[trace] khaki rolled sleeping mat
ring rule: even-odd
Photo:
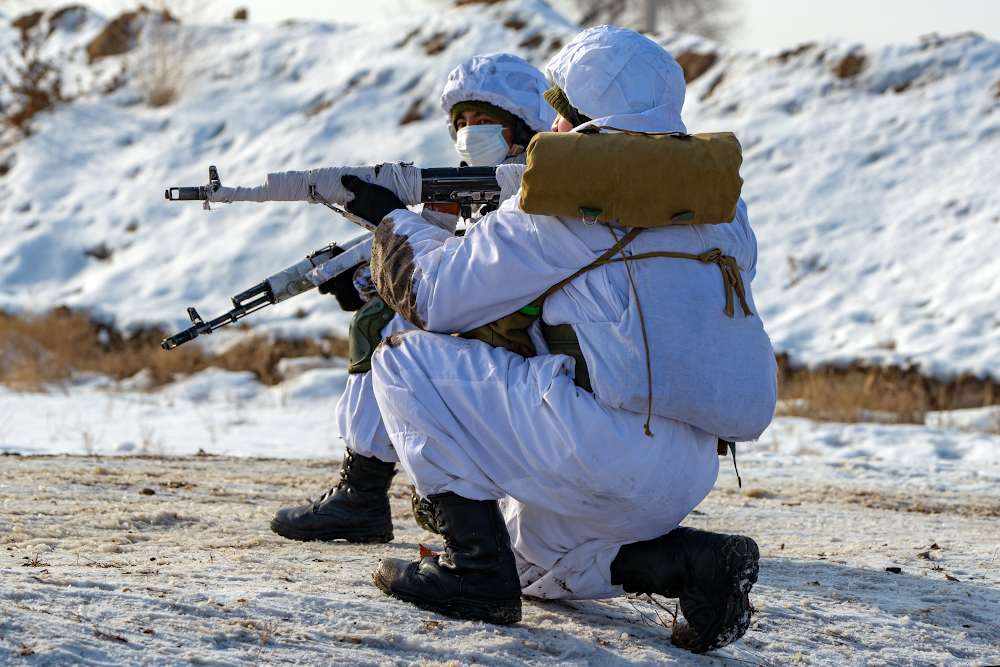
[[[632,227],[656,227],[673,224],[716,224],[729,222],[734,219],[742,185],[739,169],[742,162],[741,146],[733,133],[720,133],[689,135],[678,133],[643,134],[602,127],[613,132],[537,133],[527,147],[527,167],[522,177],[520,207],[525,213],[580,218],[589,223],[617,221],[620,225]]]

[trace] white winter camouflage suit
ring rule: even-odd
[[[625,267],[620,261],[585,273],[545,300],[541,314],[546,324],[572,324],[587,358],[594,394],[575,386],[573,358],[548,352],[536,328],[533,337],[539,355],[528,359],[501,348],[444,334],[465,332],[516,311],[600,256],[615,243],[607,227],[573,219],[527,215],[512,198],[458,239],[405,210],[393,211],[378,227],[373,254],[373,279],[383,297],[394,294],[392,306],[420,329],[388,337],[373,355],[372,383],[390,440],[422,497],[449,491],[476,500],[499,499],[515,553],[523,594],[546,598],[597,598],[622,595],[623,589],[610,583],[610,565],[622,545],[668,534],[708,494],[718,474],[717,437],[746,440],[758,437],[772,416],[776,387],[773,351],[758,317],[724,315],[725,295],[718,267],[689,260],[660,258],[629,262],[645,319],[653,368],[652,438],[643,434],[648,396],[644,348],[636,305]],[[650,132],[685,131],[680,115],[685,85],[679,66],[661,47],[632,31],[603,27],[585,31],[553,58],[547,72],[576,108],[599,125]],[[737,259],[753,313],[757,312],[749,289],[756,265],[756,242],[742,200],[730,224],[665,226],[644,231],[627,249],[628,254],[662,250],[699,254],[716,247]],[[696,425],[672,417],[692,411],[712,415]],[[727,394],[727,385],[734,376],[749,393]],[[614,227],[620,239],[629,229]]]
[[[508,54],[484,54],[469,58],[452,71],[442,93],[440,102],[451,138],[456,140],[456,132],[452,123],[451,110],[454,105],[466,101],[482,101],[498,106],[520,118],[535,132],[549,130],[556,114],[542,96],[548,85],[540,70],[518,57]],[[399,460],[386,431],[373,393],[371,373],[350,374],[345,390],[336,408],[338,427],[347,447],[364,456],[372,456],[387,462]],[[421,216],[450,235],[454,233],[458,216],[425,209]],[[383,337],[416,327],[397,315],[380,331]],[[363,270],[356,281],[363,299],[367,301],[370,288],[368,270]],[[504,162],[524,164],[525,154],[509,158]]]

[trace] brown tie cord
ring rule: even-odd
[[[646,355],[648,388],[648,403],[647,420],[644,426],[646,436],[653,437],[654,435],[650,430],[649,424],[651,419],[652,386],[651,363],[647,335],[645,327],[643,314],[637,291],[632,278],[628,261],[623,248],[616,234],[611,226],[607,223],[603,223],[608,228],[614,239],[622,258],[636,302],[637,308],[639,314]]]
[[[629,257],[630,260],[644,259],[656,257],[666,257],[698,260],[707,264],[715,263],[719,267],[723,278],[727,301],[724,313],[730,318],[734,318],[734,310],[733,293],[735,292],[740,301],[741,308],[746,318],[754,315],[746,300],[745,289],[739,267],[734,257],[727,255],[723,255],[719,249],[713,249],[699,255],[687,253],[659,251],[635,254]],[[600,265],[623,261],[620,257],[596,260],[590,268],[595,268]]]

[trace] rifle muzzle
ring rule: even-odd
[[[182,344],[190,341],[199,335],[196,327],[192,327],[186,330],[185,330],[163,340],[160,346],[167,351],[175,348]]]
[[[172,201],[203,200],[207,199],[207,186],[198,186],[196,187],[174,187],[168,188],[165,192],[165,199]]]

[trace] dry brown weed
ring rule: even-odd
[[[695,52],[688,51],[678,55],[676,58],[677,63],[681,66],[686,83],[690,83],[702,76],[716,61],[717,55],[713,53],[700,54]]]
[[[259,665],[264,647],[269,640],[276,634],[280,621],[276,619],[275,620],[264,622],[261,626],[261,635],[260,644],[256,655],[253,664],[254,667]]]
[[[190,49],[190,32],[172,17],[168,11],[164,10],[150,18],[135,64],[136,79],[151,106],[158,107],[167,105],[176,97],[183,75],[185,62]]]
[[[44,58],[40,51],[45,37],[34,29],[41,18],[41,12],[16,19],[12,24],[21,29],[20,39],[6,55],[6,69],[0,73],[0,87],[7,87],[7,103],[0,102],[0,134],[5,135],[0,141],[0,148],[32,133],[32,120],[39,113],[68,100],[63,91],[62,71],[56,61]]]
[[[866,55],[857,53],[851,53],[844,58],[837,66],[834,71],[837,77],[843,79],[851,78],[856,75],[863,69],[866,62]]]
[[[234,371],[251,371],[265,384],[277,384],[280,380],[276,369],[281,358],[306,356],[347,357],[347,342],[340,339],[271,340],[264,336],[249,337],[218,354],[209,353],[196,344],[166,351],[159,348],[165,332],[156,328],[143,329],[126,336],[111,325],[99,322],[86,313],[74,312],[62,307],[40,316],[16,316],[0,313],[0,383],[21,389],[42,390],[46,384],[62,382],[81,372],[95,372],[121,380],[133,376],[145,369],[148,373],[147,389],[164,384],[178,375],[191,374],[212,366]]]
[[[140,12],[131,11],[123,13],[107,23],[102,31],[88,44],[86,49],[90,63],[104,57],[124,54],[134,48],[141,26]]]
[[[967,374],[944,382],[922,374],[916,369],[901,369],[897,367],[867,367],[857,363],[844,369],[828,366],[817,369],[793,368],[785,354],[777,356],[780,404],[776,414],[850,423],[868,421],[891,423],[923,423],[925,412],[990,406],[1000,403],[1000,391],[992,378],[981,379]]]

